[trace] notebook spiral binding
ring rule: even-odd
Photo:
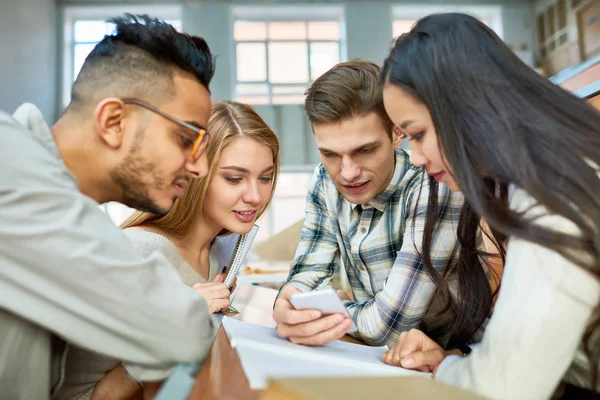
[[[251,231],[246,234],[240,236],[235,247],[229,267],[227,268],[228,272],[224,280],[225,285],[230,288],[239,272],[247,255],[259,229],[259,226],[255,224],[251,230]]]

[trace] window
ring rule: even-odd
[[[567,0],[558,0],[557,5],[558,29],[560,30],[566,27],[567,25],[567,12],[565,2]]]
[[[281,13],[282,7],[274,9],[266,8],[261,16],[254,12],[250,15],[238,8],[234,13],[233,32],[234,41],[235,89],[234,98],[239,101],[254,104],[303,104],[305,91],[310,83],[343,59],[343,25],[339,14],[324,13],[324,15],[313,15],[318,8],[312,8],[310,13],[303,19],[301,15],[304,8],[300,6],[295,16]]]
[[[73,66],[72,80],[74,81],[78,74],[87,56],[95,46],[98,43],[103,39],[105,35],[109,35],[113,33],[114,28],[114,24],[101,20],[75,20],[73,28]],[[175,27],[179,31],[181,31],[181,21],[177,20],[166,21]]]
[[[127,13],[138,14],[145,14],[162,19],[172,24],[177,30],[181,31],[181,6],[103,6],[93,7],[75,6],[65,8],[64,29],[63,84],[62,103],[65,108],[70,101],[70,93],[72,84],[80,70],[87,56],[98,42],[102,40],[104,36],[113,32],[114,25],[105,21]]]
[[[431,14],[447,12],[459,12],[469,14],[478,18],[496,32],[499,37],[503,37],[502,15],[500,6],[480,6],[438,5],[409,6],[411,5],[398,5],[392,7],[392,22],[393,38],[397,37],[404,33],[408,32],[419,19]]]
[[[283,170],[279,175],[276,189],[270,206],[258,222],[260,229],[255,240],[261,242],[282,231],[299,221],[304,219],[305,215],[305,208],[306,196],[314,170],[314,166],[297,167],[297,170]]]
[[[415,20],[395,20],[394,19],[392,29],[393,27],[393,37],[395,38],[405,33],[409,32],[417,21]]]

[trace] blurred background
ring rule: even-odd
[[[409,30],[415,21],[431,13],[454,11],[472,14],[489,25],[525,63],[556,83],[575,91],[600,78],[600,0],[490,0],[468,1],[457,0],[433,1],[316,1],[294,2],[286,0],[254,1],[250,0],[180,1],[0,0],[0,52],[2,59],[0,79],[0,109],[11,112],[24,101],[33,102],[41,109],[49,123],[53,123],[70,100],[70,87],[88,53],[103,36],[112,32],[112,26],[104,20],[124,13],[147,14],[169,21],[177,30],[204,37],[217,58],[217,72],[211,84],[213,99],[232,99],[252,104],[280,138],[282,154],[282,172],[274,199],[269,210],[259,222],[261,228],[255,243],[255,255],[259,258],[288,261],[293,256],[304,214],[304,201],[308,183],[319,158],[311,128],[302,111],[303,94],[309,84],[336,63],[358,57],[365,58],[381,64],[388,52],[393,38]],[[112,203],[101,206],[118,225],[131,211],[122,205]]]

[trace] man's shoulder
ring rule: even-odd
[[[0,110],[0,141],[3,145],[0,148],[0,152],[14,153],[16,147],[28,146],[29,147],[33,146],[34,153],[38,146],[44,146],[40,136],[47,136],[51,140],[51,133],[39,110],[31,104],[26,103],[19,107],[12,115]],[[24,158],[28,154],[22,154]]]
[[[0,111],[0,169],[8,173],[2,174],[4,183],[11,182],[16,185],[23,186],[35,183],[46,186],[57,181],[52,178],[58,178],[63,182],[74,183],[74,179],[64,164],[57,149],[49,129],[39,111],[32,105],[23,105],[12,115]]]

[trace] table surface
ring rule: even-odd
[[[263,391],[251,390],[237,353],[231,346],[222,326],[216,336],[208,356],[197,375],[195,383],[188,399],[192,400],[215,399],[258,399]],[[272,316],[272,307],[278,291],[270,288],[240,284],[236,290],[232,304],[240,313],[231,317],[242,321],[274,328],[276,324]],[[346,335],[342,340],[354,343],[362,343]]]

